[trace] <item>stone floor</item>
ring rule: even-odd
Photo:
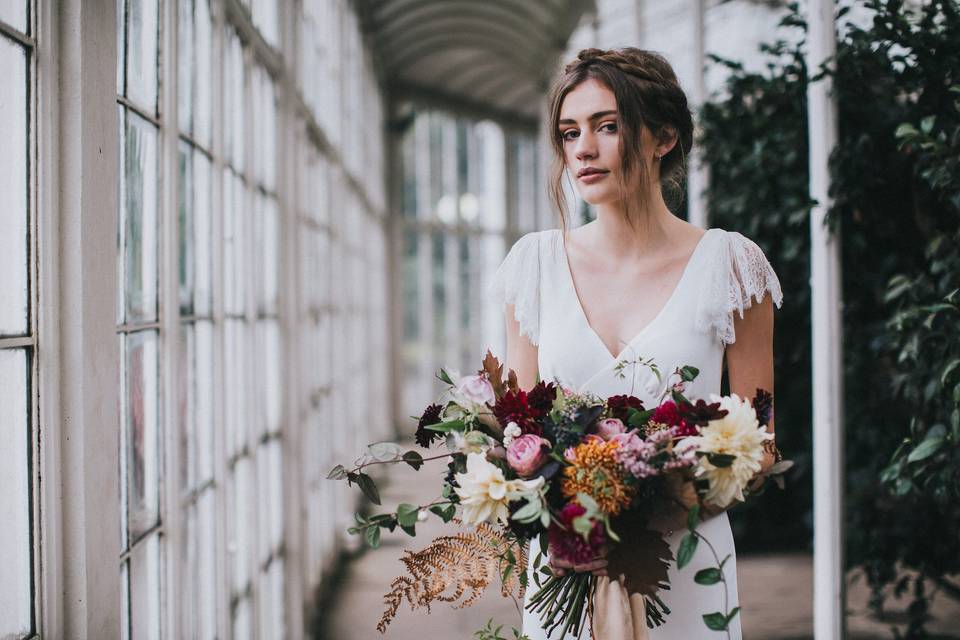
[[[420,610],[411,611],[405,602],[383,636],[375,629],[383,611],[382,597],[394,577],[403,574],[403,566],[398,560],[404,548],[419,549],[427,545],[435,535],[450,533],[451,527],[432,517],[430,521],[419,525],[417,539],[411,538],[398,529],[392,534],[385,530],[381,548],[360,554],[350,565],[336,600],[322,618],[327,640],[471,640],[475,631],[484,627],[489,618],[504,626],[502,636],[511,638],[510,625],[519,626],[520,615],[511,600],[503,598],[493,589],[472,607],[457,610],[444,602],[434,606],[430,614]],[[763,556],[740,555],[737,566],[743,633],[746,640],[803,640],[812,638],[812,556],[805,554],[780,554]],[[868,614],[866,605],[868,593],[862,582],[851,577],[848,593],[848,639],[893,638],[890,622],[879,622]],[[383,511],[402,502],[422,504],[430,499],[437,484],[427,475],[416,476],[405,466],[400,481],[381,486]],[[960,605],[941,596],[934,600],[933,621],[928,629],[942,638],[960,638]]]

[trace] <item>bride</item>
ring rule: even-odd
[[[731,393],[752,398],[757,387],[773,391],[773,303],[780,307],[782,296],[778,278],[758,245],[739,233],[716,228],[703,230],[675,216],[665,204],[660,185],[682,183],[685,159],[691,149],[693,124],[687,101],[668,62],[656,53],[633,48],[612,50],[584,49],[567,65],[551,90],[548,128],[556,161],[550,195],[560,214],[563,228],[528,233],[517,240],[494,275],[490,291],[505,307],[507,334],[506,367],[516,371],[520,388],[530,389],[538,379],[552,380],[605,397],[616,394],[636,395],[648,407],[655,406],[675,366],[698,366],[700,375],[683,390],[688,397],[707,399],[710,393],[718,394],[725,355]],[[740,615],[733,617],[727,635],[707,629],[702,614],[738,607],[735,546],[726,512],[707,518],[698,528],[723,558],[726,584],[700,585],[692,580],[698,569],[715,564],[706,545],[700,545],[691,563],[680,571],[673,562],[669,572],[670,589],[660,595],[671,611],[664,626],[646,629],[642,596],[630,596],[620,583],[607,577],[603,555],[586,564],[573,566],[556,559],[547,559],[554,572],[590,572],[599,576],[593,637],[604,640],[741,638]],[[568,171],[581,197],[595,208],[596,220],[567,232],[562,181]],[[653,526],[664,533],[675,557],[684,532],[685,512],[664,514]],[[537,615],[525,611],[522,631],[533,640],[547,640]],[[529,553],[527,598],[535,591],[533,563],[540,550],[535,539]],[[664,380],[636,363],[641,360],[656,363]],[[765,454],[764,471],[774,463],[775,446]]]

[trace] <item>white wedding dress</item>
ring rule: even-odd
[[[493,276],[486,292],[496,304],[513,303],[521,333],[538,346],[539,378],[603,397],[632,393],[650,409],[663,392],[669,375],[678,366],[693,365],[700,373],[683,391],[689,399],[708,398],[710,393],[720,394],[722,361],[725,345],[735,342],[733,314],[751,306],[754,297],[759,303],[768,290],[779,308],[782,298],[779,280],[759,246],[739,233],[712,227],[702,235],[668,301],[650,323],[626,345],[616,359],[588,323],[573,284],[560,229],[527,233],[516,241]],[[674,561],[669,570],[670,589],[659,594],[671,611],[663,625],[649,631],[651,639],[692,640],[727,637],[725,633],[708,630],[701,615],[738,606],[735,545],[726,512],[701,523],[697,529],[710,541],[720,558],[731,555],[723,569],[728,586],[726,594],[722,583],[706,586],[694,583],[696,571],[717,564],[707,545],[700,543],[690,564],[678,571]],[[533,640],[561,640],[560,629],[547,637],[536,614],[524,611],[523,632]],[[653,358],[663,377],[662,383],[647,366],[627,365],[619,378],[615,366],[619,360],[632,361]],[[533,539],[529,554],[527,599],[536,591],[532,565],[540,546]],[[684,533],[683,529],[667,538],[675,558]],[[740,614],[730,624],[730,638],[741,639]],[[580,636],[590,638],[588,628]],[[569,633],[563,640],[575,638]]]

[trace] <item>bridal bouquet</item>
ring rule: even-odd
[[[610,580],[619,580],[630,594],[643,594],[648,628],[662,624],[669,611],[657,593],[668,586],[667,567],[675,560],[681,569],[689,563],[702,537],[696,528],[701,518],[724,509],[756,492],[759,475],[774,477],[779,485],[791,462],[782,460],[760,475],[764,451],[776,451],[766,427],[772,412],[772,395],[759,388],[751,401],[733,394],[692,401],[683,396],[684,385],[698,376],[696,367],[681,367],[672,373],[680,379],[667,387],[657,406],[647,408],[632,394],[601,398],[540,380],[529,392],[519,388],[514,370],[504,380],[502,364],[488,351],[481,370],[465,376],[440,370],[439,376],[448,386],[436,404],[429,405],[419,419],[415,442],[426,449],[442,441],[446,452],[426,457],[392,443],[374,443],[351,470],[338,464],[327,477],[357,484],[374,503],[380,504],[375,483],[363,469],[372,464],[405,463],[417,470],[427,461],[442,459],[448,463],[439,498],[425,505],[400,504],[394,513],[358,517],[350,533],[363,534],[370,546],[378,546],[380,529],[400,527],[411,535],[428,513],[474,526],[473,532],[438,538],[425,550],[402,557],[410,575],[397,578],[385,598],[387,608],[378,627],[383,633],[402,601],[429,609],[431,601],[454,601],[470,590],[462,606],[470,605],[495,576],[500,578],[503,595],[523,597],[527,585],[527,542],[538,537],[541,550],[574,564],[586,564],[605,551]],[[590,573],[553,573],[539,554],[534,560],[536,590],[526,607],[539,615],[544,630],[579,633],[592,613],[597,577]],[[661,525],[670,513],[685,515],[686,533],[674,558]],[[724,583],[724,558],[715,557],[716,565],[699,571],[694,581],[706,585]],[[708,628],[725,631],[738,610],[704,613],[703,619]]]

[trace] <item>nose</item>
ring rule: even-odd
[[[593,136],[588,133],[582,133],[576,138],[575,153],[575,157],[581,161],[594,158],[596,157],[595,141]]]

